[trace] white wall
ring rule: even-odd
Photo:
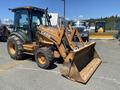
[[[58,21],[59,17],[58,13],[50,13],[48,14],[52,16],[53,17],[49,20],[51,21],[51,25],[54,26],[58,25]]]

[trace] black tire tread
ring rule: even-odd
[[[11,58],[18,60],[21,60],[22,59],[24,54],[23,55],[23,50],[22,43],[21,39],[14,35],[12,37],[11,35],[8,39],[8,42],[12,40],[13,41],[14,41],[17,46],[17,50],[15,55],[12,55],[9,53],[9,48],[8,51],[9,55],[10,54]]]
[[[36,59],[37,65],[41,68],[46,69],[50,68],[53,63],[53,58],[54,60],[52,50],[50,48],[46,47],[42,47],[38,49],[35,53],[35,61]],[[46,59],[47,60],[45,65],[40,65],[39,61],[38,63],[37,57],[38,53],[44,54],[44,55]]]

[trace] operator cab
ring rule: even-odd
[[[98,32],[102,33],[105,32],[105,21],[98,21],[97,23],[96,21],[95,28],[95,32],[97,33]]]
[[[11,9],[10,10],[15,13],[14,22],[14,29],[13,31],[18,33],[22,35],[24,37],[25,37],[27,42],[31,42],[34,41],[37,28],[37,26],[41,25],[48,26],[50,25],[50,15],[49,17],[47,9],[43,9],[35,7],[29,6],[25,7],[22,7]]]

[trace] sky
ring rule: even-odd
[[[90,18],[97,18],[109,16],[119,14],[120,16],[120,0],[66,0],[66,17],[70,19],[83,18],[87,19]],[[13,8],[21,6],[33,6],[43,8],[47,8],[48,6],[48,11],[51,12],[55,13],[59,13],[60,16],[64,16],[63,15],[64,10],[63,5],[64,7],[63,2],[62,0],[1,0],[0,5],[0,19],[8,18],[13,19],[13,13],[12,13],[7,9],[9,8]]]

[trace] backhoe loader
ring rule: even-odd
[[[8,52],[11,57],[12,58],[16,60],[22,59],[25,55],[26,54],[30,54],[35,56],[35,59],[37,64],[40,68],[47,69],[51,67],[51,66],[54,62],[54,58],[62,58],[64,61],[62,65],[61,66],[60,71],[62,75],[63,76],[71,80],[78,81],[76,82],[86,83],[100,64],[101,62],[101,60],[94,48],[96,43],[94,42],[89,42],[86,44],[84,43],[80,37],[78,32],[70,25],[58,27],[52,27],[50,24],[50,20],[51,16],[48,15],[48,10],[30,6],[25,6],[27,7],[17,7],[19,8],[10,9],[11,11],[15,13],[14,28],[14,30],[10,35],[7,42],[7,46]],[[78,39],[77,41],[75,40]]]
[[[109,32],[105,30],[106,23],[104,22],[106,21],[99,21],[98,23],[98,20],[95,24],[95,32],[90,32],[89,37],[91,39],[108,39],[106,40],[110,39],[114,39],[114,35],[117,33],[114,31],[109,31]]]

